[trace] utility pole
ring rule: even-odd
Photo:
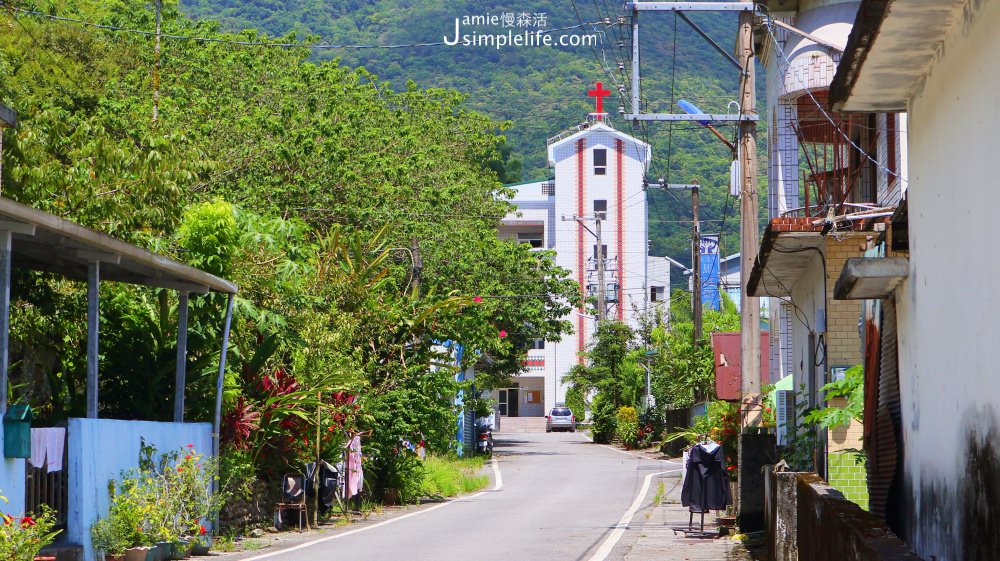
[[[605,267],[605,258],[602,240],[602,232],[601,228],[602,220],[601,213],[595,213],[595,216],[582,216],[562,217],[562,221],[575,221],[579,223],[589,232],[595,237],[597,246],[595,258],[598,276],[598,287],[597,294],[598,304],[597,317],[599,322],[605,320],[607,311],[606,300]],[[591,230],[584,222],[595,221],[595,229]]]
[[[757,191],[756,120],[748,119],[740,121],[739,136],[739,153],[741,180],[741,274],[741,387],[743,395],[743,412],[745,423],[758,426],[760,419],[760,411],[751,414],[752,404],[756,403],[761,390],[760,383],[760,336],[759,299],[747,294],[747,285],[758,250],[758,218],[759,204]],[[739,29],[737,49],[737,57],[743,68],[740,83],[740,106],[742,115],[756,115],[753,37],[754,12],[744,11],[739,13]]]
[[[693,299],[694,347],[698,348],[702,335],[703,304],[702,299],[702,285],[700,259],[700,233],[699,210],[699,190],[696,183],[691,191],[693,221],[692,232],[692,242],[693,254],[692,258],[693,282]]]
[[[601,220],[600,216],[595,216],[595,224],[597,247],[596,258],[598,273],[598,322],[606,320],[606,291],[604,253],[602,239]]]
[[[702,334],[703,307],[702,296],[702,285],[700,261],[700,240],[699,201],[699,183],[689,184],[667,184],[666,189],[691,190],[691,197],[693,221],[692,230],[692,309],[694,326],[693,343],[696,348],[699,344]]]

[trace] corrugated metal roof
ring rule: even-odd
[[[234,283],[177,261],[157,254],[51,214],[33,208],[9,199],[0,197],[0,228],[12,231],[13,267],[57,273],[73,278],[86,279],[89,265],[92,261],[100,261],[100,279],[201,293],[212,291],[231,294],[237,293],[239,287]]]

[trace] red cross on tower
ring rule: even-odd
[[[588,91],[587,96],[596,98],[596,114],[600,115],[604,113],[603,106],[603,98],[611,95],[610,91],[603,88],[603,83],[598,81],[595,88]]]

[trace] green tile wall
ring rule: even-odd
[[[863,463],[856,462],[855,454],[846,452],[828,454],[828,483],[842,493],[848,499],[856,503],[864,510],[868,510],[869,498],[866,477],[866,469]]]

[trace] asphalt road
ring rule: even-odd
[[[421,508],[379,524],[341,532],[285,551],[264,552],[250,559],[265,561],[347,560],[466,560],[489,561],[542,560],[547,561],[621,559],[638,536],[643,514],[657,490],[651,474],[679,469],[675,463],[644,459],[589,442],[579,433],[496,434],[494,448],[503,485],[458,500]],[[634,514],[631,527],[622,524],[629,514]],[[641,500],[637,499],[645,484],[646,490]]]

